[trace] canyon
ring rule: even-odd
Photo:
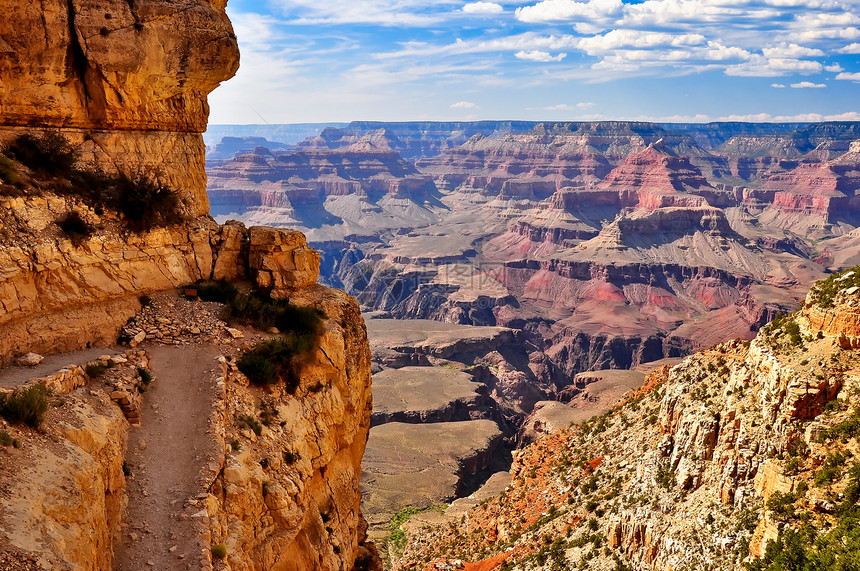
[[[856,124],[657,124],[622,122],[580,123],[357,123],[324,129],[303,141],[271,145],[258,139],[230,159],[210,157],[208,190],[215,218],[298,228],[321,254],[321,280],[354,294],[363,308],[371,342],[375,389],[374,414],[362,479],[363,505],[371,524],[370,537],[384,544],[387,565],[398,566],[399,551],[390,538],[392,517],[403,510],[431,509],[416,521],[439,524],[438,505],[472,493],[495,471],[483,499],[502,492],[511,452],[605,413],[642,386],[646,374],[679,363],[683,357],[731,339],[749,340],[778,314],[796,310],[814,281],[857,262],[855,193],[860,185],[860,146]],[[482,422],[494,420],[499,433],[489,436]],[[433,470],[448,465],[445,477]]]
[[[835,569],[855,557],[853,518],[857,515],[857,393],[858,389],[856,337],[858,267],[816,283],[797,312],[774,320],[751,341],[731,340],[692,355],[676,365],[659,367],[610,411],[581,424],[560,429],[515,452],[510,474],[468,503],[456,502],[441,512],[419,513],[401,528],[408,538],[390,562],[395,569],[702,569],[778,569],[790,555],[789,569],[800,563]]]
[[[210,159],[208,191],[214,217],[298,228],[321,254],[321,280],[355,295],[364,311],[384,312],[387,317],[513,328],[527,344],[534,365],[521,370],[545,400],[555,400],[578,372],[613,368],[625,369],[666,358],[677,358],[727,339],[749,339],[778,312],[793,311],[815,280],[858,261],[856,194],[860,180],[860,142],[856,123],[804,124],[659,124],[626,122],[537,123],[528,122],[422,123],[357,123],[329,128],[286,149],[271,150],[261,146],[228,159]]]

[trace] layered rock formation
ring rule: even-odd
[[[246,229],[240,223],[218,227],[210,219],[200,218],[183,225],[156,229],[140,234],[119,232],[108,215],[101,217],[106,231],[90,236],[77,245],[62,235],[36,243],[35,236],[56,233],[55,225],[66,213],[83,211],[89,216],[97,216],[71,199],[52,196],[29,199],[0,196],[3,212],[0,216],[4,228],[20,228],[16,235],[8,237],[0,256],[0,305],[4,310],[0,323],[0,363],[7,362],[17,353],[32,351],[56,352],[75,349],[94,343],[112,343],[117,339],[120,328],[141,307],[140,296],[189,284],[201,279],[239,279],[249,277],[261,288],[275,294],[314,283],[318,274],[319,255],[307,246],[299,232],[261,228]]]
[[[809,522],[817,532],[849,533],[843,518],[856,512],[856,474],[847,461],[857,447],[856,422],[857,359],[848,339],[855,337],[858,287],[851,271],[816,287],[800,312],[774,321],[750,343],[733,341],[692,356],[672,368],[664,367],[649,376],[643,388],[627,397],[626,402],[596,420],[548,436],[516,454],[512,480],[502,496],[471,510],[467,517],[431,530],[417,530],[397,568],[407,568],[429,558],[431,567],[457,558],[485,569],[513,568],[546,569],[577,565],[600,568],[624,565],[634,569],[698,568],[709,564],[721,569],[742,569],[761,556],[770,561],[780,552],[766,549],[769,540],[790,541],[792,530]],[[799,540],[791,545],[811,561],[817,552],[811,541]],[[836,540],[822,556],[834,559],[852,556]],[[843,322],[834,317],[849,315]]]
[[[71,366],[37,381],[50,388],[55,397],[38,434],[25,427],[13,427],[0,420],[0,428],[7,439],[15,436],[16,447],[10,452],[0,452],[4,458],[0,471],[0,481],[8,492],[0,500],[0,562],[12,565],[21,553],[22,562],[29,558],[41,568],[98,570],[111,568],[125,499],[125,464],[126,438],[129,426],[121,406],[111,401],[112,390],[135,380],[137,367],[149,368],[149,359],[145,353],[133,352],[104,359],[114,367],[109,381],[92,391],[77,390],[91,380],[81,367]]]
[[[299,305],[316,307],[326,313],[325,329],[314,355],[301,369],[301,382],[293,394],[278,385],[265,391],[248,386],[248,380],[231,364],[226,367],[223,429],[224,467],[212,482],[204,504],[209,518],[212,543],[227,546],[226,568],[236,570],[269,569],[351,569],[357,559],[372,559],[363,545],[365,524],[361,514],[358,484],[370,420],[370,355],[364,325],[355,300],[340,291],[315,286],[292,291],[291,301]],[[236,424],[234,419],[261,417],[266,410],[267,423],[257,434],[247,425]]]
[[[281,154],[257,150],[251,171],[245,156],[213,166],[212,196],[230,196],[229,215],[252,221],[299,224],[322,253],[323,279],[354,294],[365,308],[386,311],[393,317],[519,329],[566,376],[590,369],[620,367],[685,354],[732,337],[749,338],[777,312],[796,308],[809,285],[825,273],[854,262],[858,250],[854,206],[858,163],[851,124],[813,125],[658,125],[641,123],[609,122],[496,126],[488,133],[478,123],[468,140],[415,161],[417,171],[398,177],[390,167],[384,177],[389,187],[422,179],[421,192],[378,193],[373,188],[381,174],[361,178],[361,160],[373,165],[378,153],[400,152],[446,130],[455,139],[462,127],[438,124],[354,124],[305,141],[301,153],[355,154],[355,173],[342,195],[308,189],[330,185],[340,168],[322,161],[302,172],[299,188],[279,173]],[[259,182],[246,187],[252,173]]]
[[[3,7],[5,25],[0,36],[0,75],[4,88],[0,94],[0,140],[29,129],[57,129],[81,146],[84,161],[111,171],[119,170],[130,175],[153,174],[187,198],[188,212],[197,215],[209,213],[205,189],[203,132],[208,118],[207,94],[238,69],[238,50],[235,36],[224,10],[226,2],[203,0],[169,3],[153,0],[131,3],[115,0],[99,2],[53,0],[36,4],[9,3]]]
[[[203,279],[249,280],[257,291],[301,305],[317,307],[328,316],[318,349],[303,367],[297,394],[248,388],[246,379],[225,364],[220,404],[211,412],[209,436],[219,442],[223,462],[201,466],[210,486],[179,506],[196,510],[189,528],[205,530],[199,538],[203,568],[212,564],[211,547],[223,542],[229,549],[225,565],[234,569],[348,569],[374,558],[364,547],[358,478],[370,420],[369,351],[364,326],[354,299],[317,285],[320,257],[298,232],[230,224],[218,226],[209,216],[202,136],[208,116],[206,95],[238,69],[238,49],[223,1],[50,2],[3,6],[5,27],[0,32],[0,143],[24,134],[57,131],[77,148],[77,176],[37,171],[9,153],[0,187],[0,365],[24,351],[57,352],[116,340],[121,327],[155,294]],[[122,410],[92,386],[77,390],[48,415],[59,420],[44,436],[20,428],[24,452],[0,469],[27,468],[9,504],[0,508],[1,537],[14,539],[14,552],[0,545],[2,564],[109,569],[122,492],[126,421]],[[178,223],[131,229],[127,215],[92,198],[99,189],[75,189],[80,174],[97,170],[155,180],[179,195]],[[256,414],[264,397],[284,419],[261,439],[242,434],[234,414]],[[198,322],[185,324],[163,317],[153,335],[161,343],[218,342],[222,330],[195,339]],[[131,395],[120,390],[113,391],[117,403],[128,408],[129,420],[139,421]],[[232,454],[231,440],[245,439],[242,454]],[[62,489],[55,490],[41,478],[48,476]],[[93,174],[94,184],[111,184]],[[147,330],[135,332],[145,341]]]

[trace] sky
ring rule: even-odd
[[[860,0],[543,0],[539,1],[385,0],[229,0],[227,9],[239,41],[242,61],[237,75],[210,95],[211,124],[235,124],[434,120],[532,120],[536,121],[631,120],[671,122],[860,120]]]

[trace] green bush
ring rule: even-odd
[[[188,286],[196,288],[200,300],[205,301],[216,302],[226,304],[232,301],[239,293],[234,285],[223,280],[215,282],[197,284],[194,286]]]
[[[237,294],[225,305],[223,316],[227,322],[236,322],[248,325],[264,330],[275,327],[282,332],[291,332],[302,334],[318,335],[321,331],[322,321],[325,316],[323,312],[311,307],[300,307],[292,305],[286,300],[274,300],[255,295]]]
[[[21,134],[3,148],[5,156],[14,158],[29,168],[38,176],[45,179],[53,178],[51,186],[56,193],[70,194],[85,200],[100,214],[106,207],[123,214],[127,228],[137,232],[145,231],[157,227],[179,223],[184,219],[178,195],[172,189],[143,173],[130,177],[124,174],[108,175],[96,170],[81,169],[75,166],[79,156],[78,148],[57,132],[47,132],[40,136]],[[0,177],[6,180],[3,172],[15,167],[6,159],[0,165]]]
[[[262,343],[242,355],[237,364],[238,369],[247,376],[250,382],[256,385],[266,386],[284,380],[288,394],[294,393],[300,383],[299,370],[301,366],[310,355],[317,342],[318,334],[288,332],[286,335]]]
[[[116,193],[109,205],[114,207],[126,217],[128,225],[135,231],[144,231],[152,228],[166,226],[182,222],[183,218],[180,209],[180,202],[176,193],[168,187],[157,182],[144,175],[139,175],[133,179],[121,174],[113,179]]]
[[[10,184],[15,185],[21,182],[20,176],[13,162],[9,158],[4,155],[0,155],[0,181]]]
[[[15,441],[7,431],[0,431],[0,445],[5,446],[12,446]]]
[[[75,245],[79,245],[94,232],[95,228],[81,217],[77,212],[68,212],[57,221],[57,224],[63,232],[65,236],[69,238]]]
[[[841,290],[856,286],[860,286],[860,266],[855,266],[854,268],[841,272],[832,275],[826,279],[815,283],[810,291],[811,296],[811,301],[825,308],[833,307],[836,294]],[[850,277],[844,278],[850,272],[854,272]]]
[[[236,421],[239,428],[248,428],[252,430],[257,436],[261,435],[263,427],[261,423],[254,417],[250,415],[242,415],[237,417]]]
[[[273,384],[278,381],[278,365],[270,355],[264,353],[262,347],[258,346],[254,351],[243,354],[237,364],[238,368],[249,380],[252,384],[265,386]]]
[[[79,156],[79,152],[76,146],[71,144],[64,136],[54,131],[47,131],[41,135],[23,134],[16,137],[3,148],[3,154],[19,161],[40,176],[51,176],[65,178],[72,176],[75,172],[75,165]]]
[[[140,366],[137,367],[137,372],[140,378],[141,383],[147,386],[152,382],[153,378],[152,374],[147,368]]]
[[[25,424],[37,429],[42,423],[49,406],[48,398],[48,390],[44,385],[36,384],[25,388],[19,388],[8,394],[0,394],[0,415],[9,422]]]
[[[217,544],[211,548],[211,553],[214,559],[225,559],[228,553],[226,545],[222,544]]]
[[[105,374],[108,368],[109,368],[107,364],[99,361],[88,363],[85,367],[85,373],[92,379],[98,378]]]

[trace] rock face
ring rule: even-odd
[[[27,238],[39,234],[75,207],[71,199],[50,196],[31,199],[0,197],[0,205],[4,206],[0,219],[6,228],[21,226],[21,230],[0,252],[0,305],[4,310],[0,320],[0,364],[16,354],[28,351],[55,352],[76,349],[91,343],[114,343],[121,327],[140,307],[139,296],[188,284],[201,279],[242,279],[249,277],[264,290],[283,296],[285,291],[314,284],[318,273],[318,254],[307,246],[302,233],[264,228],[247,229],[241,224],[218,226],[209,219],[200,218],[183,225],[157,229],[140,234],[107,231],[91,236],[78,245],[62,237],[37,242]]]
[[[836,275],[814,287],[801,311],[770,323],[752,342],[728,342],[651,373],[642,388],[599,419],[551,434],[515,454],[512,482],[501,496],[470,512],[460,522],[433,529],[415,530],[398,568],[406,569],[418,561],[446,564],[457,558],[483,569],[498,569],[509,563],[544,570],[586,563],[589,568],[611,568],[619,563],[640,570],[698,568],[709,565],[728,570],[745,568],[751,559],[767,556],[766,545],[809,523],[820,532],[846,533],[836,525],[857,507],[853,491],[857,477],[844,460],[856,451],[857,435],[851,428],[857,421],[858,356],[849,343],[860,290],[853,272]],[[838,538],[828,557],[851,557],[841,552]],[[802,540],[800,549],[813,553],[811,540]],[[834,318],[839,314],[849,315],[843,322]]]
[[[371,414],[370,375],[370,355],[364,324],[354,299],[341,292],[316,285],[292,291],[291,301],[298,305],[318,307],[327,315],[324,332],[314,356],[301,368],[299,387],[290,395],[277,385],[265,391],[249,387],[247,379],[230,364],[224,377],[227,387],[224,415],[224,467],[212,484],[205,505],[209,518],[213,545],[223,543],[229,550],[225,568],[236,570],[273,569],[294,570],[311,569],[332,570],[349,569],[365,550],[358,544],[364,540],[364,521],[361,515],[358,483]],[[233,419],[258,415],[262,407],[275,417],[257,436],[251,429],[238,427]]]
[[[115,541],[119,533],[126,481],[123,469],[129,425],[124,415],[128,407],[112,402],[111,393],[137,377],[137,367],[149,368],[149,357],[143,352],[130,351],[125,354],[105,357],[113,363],[110,381],[91,391],[77,391],[90,380],[81,366],[71,366],[34,381],[49,388],[56,397],[38,433],[22,426],[9,426],[0,419],[0,425],[7,436],[11,433],[21,439],[19,445],[7,452],[2,450],[3,462],[0,466],[0,481],[8,492],[0,500],[0,527],[4,540],[0,545],[0,559],[11,550],[35,555],[42,568],[95,571],[112,568]]]
[[[4,25],[0,33],[0,79],[4,87],[0,96],[0,139],[24,130],[57,129],[82,146],[83,161],[111,170],[117,169],[131,175],[159,173],[159,178],[186,197],[189,212],[196,215],[209,213],[205,188],[203,132],[209,115],[206,96],[222,81],[232,77],[238,67],[237,42],[221,1],[192,0],[176,3],[148,0],[131,3],[118,0],[52,0],[40,3],[3,3]]]
[[[71,570],[78,569],[94,571],[111,568],[114,534],[119,527],[125,482],[122,469],[128,425],[120,410],[107,400],[74,398],[74,402],[83,404],[48,433],[56,438],[59,445],[54,447],[32,442],[23,451],[22,462],[27,463],[10,481],[15,481],[10,497],[2,502],[3,514],[16,523],[8,538],[10,544],[3,546],[42,554],[43,561],[53,569]]]
[[[210,525],[204,540],[229,545],[228,569],[351,569],[356,560],[373,558],[360,544],[364,536],[358,481],[371,412],[369,349],[363,321],[354,298],[317,285],[320,258],[299,232],[230,224],[218,227],[209,216],[202,133],[207,127],[207,94],[238,68],[238,45],[225,11],[226,0],[50,1],[27,5],[0,1],[4,17],[0,37],[0,143],[22,134],[56,129],[78,147],[81,166],[154,179],[180,194],[184,223],[132,233],[118,212],[99,207],[73,191],[54,193],[50,184],[3,184],[0,201],[0,365],[27,351],[56,352],[103,342],[115,343],[120,327],[147,302],[141,297],[204,279],[249,280],[263,293],[322,310],[328,316],[318,349],[301,370],[301,383],[294,395],[248,389],[246,379],[225,365],[223,407],[211,418],[223,451],[231,440],[242,438],[234,415],[257,412],[262,401],[284,420],[259,439],[251,431],[241,455],[225,452],[223,469],[211,465],[211,491],[187,502],[202,509],[193,516]],[[136,387],[118,384],[102,399],[94,388],[75,392],[63,406],[61,421],[44,436],[28,440],[16,464],[0,464],[0,471],[21,467],[25,477],[2,500],[0,515],[19,524],[8,538],[17,550],[39,554],[46,569],[111,569],[113,534],[119,527],[126,421],[139,421]],[[196,338],[202,331],[166,320],[153,334],[177,336]],[[82,370],[74,368],[53,381],[78,387]],[[69,234],[61,223],[72,215],[87,231]],[[133,339],[140,343],[150,333],[140,329]],[[73,186],[72,181],[54,180],[60,186]],[[203,563],[212,564],[207,545]],[[243,334],[227,329],[233,340]]]

